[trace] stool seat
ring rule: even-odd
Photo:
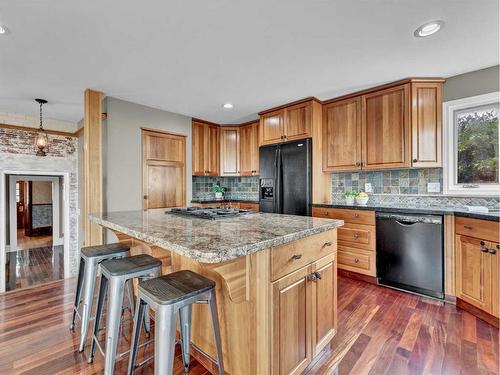
[[[157,267],[161,267],[161,260],[155,258],[149,255],[145,254],[141,254],[139,255],[123,258],[108,260],[101,263],[101,269],[103,273],[112,276],[121,276],[130,274],[132,272],[140,272],[145,271],[149,269]]]
[[[83,247],[81,250],[82,255],[88,258],[106,256],[112,255],[118,253],[129,251],[129,246],[119,243],[115,243],[111,244],[102,245]]]
[[[161,305],[169,305],[204,292],[206,292],[215,287],[215,282],[203,276],[188,270],[183,270],[156,278],[150,279],[139,283],[138,289],[148,296],[154,302]]]

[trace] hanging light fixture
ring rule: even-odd
[[[37,99],[34,100],[38,103],[39,103],[40,109],[40,125],[39,129],[35,138],[35,147],[37,151],[36,154],[38,156],[46,156],[46,153],[48,149],[48,137],[46,132],[43,128],[42,115],[42,106],[47,103],[47,100],[37,98]]]

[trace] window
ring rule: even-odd
[[[448,102],[444,103],[444,194],[479,195],[496,195],[499,191],[499,128],[498,124],[499,112],[499,92],[492,93]]]

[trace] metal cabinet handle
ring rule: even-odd
[[[418,160],[417,159],[413,159],[413,161],[415,164]]]
[[[489,251],[489,250],[485,245],[484,241],[481,241],[480,244],[480,251],[484,253],[488,253]]]
[[[357,239],[359,238],[359,234],[358,233],[354,233],[353,235],[354,239],[358,240]]]
[[[359,218],[359,214],[357,213],[355,213],[354,216],[355,218]]]
[[[500,244],[497,244],[496,247],[499,251],[500,249]]]
[[[320,272],[316,272],[314,273],[317,279],[320,280],[322,279],[321,273]]]
[[[296,254],[292,256],[293,261],[294,260],[298,260],[302,258],[302,255],[300,254]]]
[[[316,274],[314,273],[311,274],[307,276],[307,280],[311,282],[316,282],[317,278]]]
[[[325,242],[324,246],[332,246],[332,242],[330,241],[326,241],[328,242]]]
[[[488,248],[490,249],[487,249],[490,254],[495,254],[497,253],[496,249],[492,248]]]
[[[356,264],[359,263],[359,259],[357,258],[355,258],[355,262]]]
[[[471,227],[473,226],[466,225],[464,225],[464,228],[470,230],[474,229]]]

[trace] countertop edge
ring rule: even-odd
[[[352,205],[329,203],[319,203],[317,204],[313,204],[313,207],[324,208],[354,209],[381,212],[413,213],[419,214],[440,215],[450,215],[462,217],[467,217],[484,220],[500,222],[500,215],[477,212],[464,211],[454,208],[421,208],[380,206],[360,205]]]
[[[325,220],[325,224],[315,228],[304,230],[290,234],[252,244],[241,246],[233,250],[235,253],[227,254],[223,256],[219,253],[209,253],[183,247],[167,241],[159,240],[153,236],[145,234],[95,216],[89,215],[90,220],[97,224],[112,230],[115,230],[147,243],[175,252],[180,255],[202,263],[214,264],[227,262],[268,248],[279,246],[340,227],[344,224],[343,220],[315,218],[321,220]]]

